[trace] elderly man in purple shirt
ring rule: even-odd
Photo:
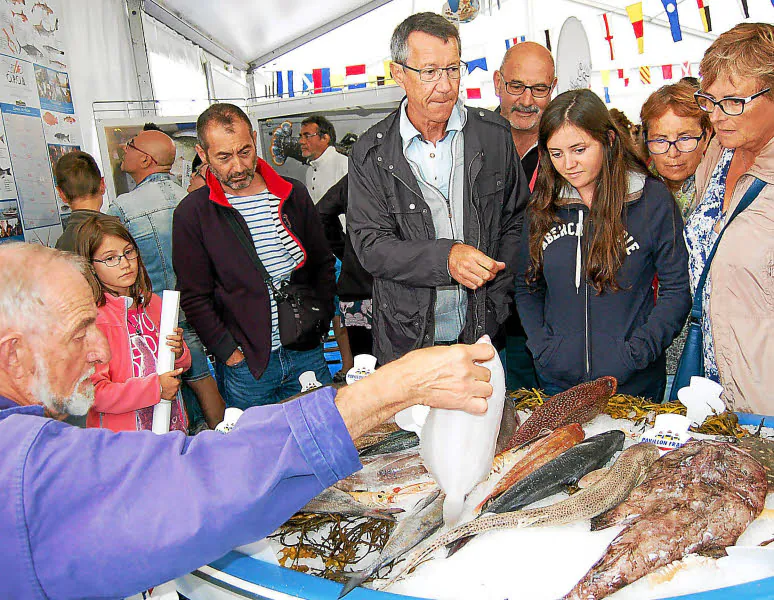
[[[412,353],[353,385],[337,391],[327,387],[285,404],[248,409],[228,436],[208,431],[190,439],[177,431],[166,435],[74,428],[56,419],[68,413],[85,414],[94,398],[89,376],[95,365],[111,358],[106,340],[95,326],[96,310],[91,291],[83,275],[88,266],[72,255],[35,245],[13,244],[0,247],[0,264],[5,282],[0,289],[0,540],[3,550],[0,598],[122,598],[181,575],[223,555],[232,548],[266,536],[320,491],[362,467],[352,440],[404,408],[418,403],[482,413],[491,390],[488,371],[474,362],[490,359],[494,351],[487,345],[432,348]]]

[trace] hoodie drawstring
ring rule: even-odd
[[[581,267],[582,263],[581,242],[581,238],[583,230],[583,222],[584,214],[582,210],[579,210],[577,230],[576,231],[577,238],[576,255],[575,283],[576,287],[576,293],[578,295],[581,281]]]

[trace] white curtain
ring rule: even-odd
[[[214,92],[214,98],[219,100],[242,99],[247,99],[249,95],[245,72],[234,69],[231,73],[218,64],[217,60],[211,60]]]
[[[206,78],[202,64],[203,55],[201,49],[167,27],[143,13],[143,26],[155,98],[159,101],[158,110],[159,114],[167,116],[176,116],[199,115],[208,105],[208,98]]]
[[[118,100],[136,100],[140,97],[132,54],[125,0],[69,0],[62,3],[63,17],[61,24],[66,44],[68,70],[76,114],[81,124],[84,151],[89,152],[101,163],[96,129],[94,123],[93,103],[97,101]]]

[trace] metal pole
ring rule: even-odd
[[[141,101],[155,101],[155,96],[153,90],[149,62],[142,21],[142,0],[126,0],[129,27],[135,68]],[[143,109],[143,115],[156,114],[154,103],[152,110]]]

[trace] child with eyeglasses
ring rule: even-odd
[[[76,250],[89,263],[90,281],[98,308],[97,326],[107,338],[112,356],[108,363],[97,365],[91,378],[95,387],[95,401],[87,416],[87,427],[107,428],[114,431],[151,430],[154,406],[163,399],[172,401],[170,431],[187,431],[187,418],[182,399],[178,393],[180,385],[179,377],[191,364],[190,354],[182,339],[182,329],[178,327],[165,341],[173,351],[176,359],[174,370],[160,375],[156,374],[156,361],[159,339],[161,300],[152,290],[151,283],[134,240],[118,219],[104,215],[88,218],[78,229],[76,235]]]

